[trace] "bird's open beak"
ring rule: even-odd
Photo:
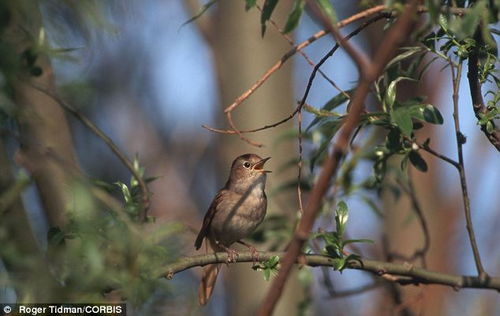
[[[268,170],[264,170],[263,167],[266,162],[267,161],[272,157],[268,157],[261,160],[254,164],[253,169],[263,173],[268,173],[272,172]]]

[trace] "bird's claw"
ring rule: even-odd
[[[226,251],[228,255],[227,262],[227,263],[236,262],[237,259],[239,255],[237,251],[233,249],[229,248],[227,248]]]

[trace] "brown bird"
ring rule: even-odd
[[[266,173],[271,172],[263,169],[265,163],[270,157],[263,159],[255,154],[246,154],[238,157],[233,161],[229,177],[225,185],[216,195],[205,215],[201,229],[195,242],[196,249],[200,248],[205,237],[207,249],[216,252],[225,250],[228,254],[228,262],[235,261],[238,253],[229,247],[236,242],[246,245],[256,256],[256,249],[241,240],[251,234],[263,220],[266,214],[267,200],[265,192]],[[220,264],[212,264],[204,267],[202,279],[199,289],[199,303],[204,306],[210,297],[214,288],[217,276],[220,270]]]

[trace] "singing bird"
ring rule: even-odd
[[[263,159],[255,154],[245,154],[236,158],[232,164],[229,177],[225,185],[216,195],[208,209],[204,218],[202,226],[195,242],[195,247],[198,251],[205,238],[207,249],[215,252],[224,251],[228,252],[228,262],[235,261],[237,254],[236,250],[229,248],[233,243],[238,242],[247,246],[256,254],[256,249],[240,239],[247,237],[255,230],[265,217],[267,205],[267,198],[265,192],[266,174],[271,172],[263,169],[265,163],[270,157]],[[220,264],[212,264],[204,267],[202,279],[199,289],[199,303],[205,306],[213,291],[217,276],[220,270]]]

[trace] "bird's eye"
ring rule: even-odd
[[[243,166],[248,169],[249,167],[250,169],[251,164],[247,161],[243,163]]]

